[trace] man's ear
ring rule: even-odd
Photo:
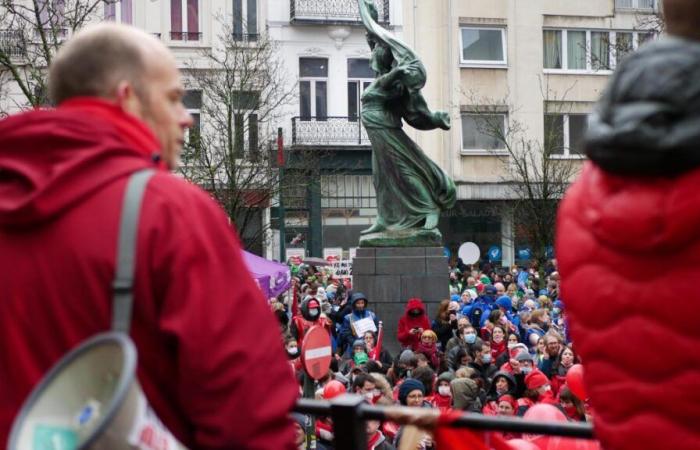
[[[126,112],[140,119],[143,119],[143,106],[141,101],[137,95],[132,84],[124,79],[118,83],[115,93],[115,103],[119,106]]]

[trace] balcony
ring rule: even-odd
[[[257,42],[260,38],[260,34],[256,33],[235,33],[235,31],[232,35],[232,39],[234,42],[247,43],[252,43]]]
[[[343,24],[361,24],[357,0],[290,0],[290,22],[295,23]],[[389,24],[390,0],[373,0],[378,12],[378,22],[382,24]]]
[[[298,146],[348,147],[370,146],[370,142],[365,130],[358,117],[332,117],[296,117],[292,118],[292,144]]]
[[[26,50],[22,32],[18,30],[0,30],[0,52],[12,58],[18,58],[26,55]]]
[[[202,37],[202,33],[198,32],[174,31],[170,31],[170,41],[187,41],[196,42],[200,41]]]

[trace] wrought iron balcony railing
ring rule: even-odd
[[[345,24],[360,23],[358,4],[357,0],[290,0],[290,21],[301,23],[329,23],[333,24],[340,23]],[[384,24],[389,24],[390,4],[390,0],[373,0],[378,12],[378,22]]]
[[[26,50],[23,38],[22,32],[18,30],[0,30],[0,51],[11,58],[14,57],[21,57],[26,54]]]
[[[347,117],[330,116],[326,117],[292,117],[292,144],[300,146],[369,146],[370,142],[365,130],[361,123],[359,117]]]
[[[233,41],[237,42],[248,43],[256,42],[260,39],[260,34],[256,33],[237,33],[233,32],[232,37]]]
[[[170,33],[170,41],[200,41],[203,33],[196,32],[172,31]]]

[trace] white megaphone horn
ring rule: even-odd
[[[137,354],[133,344],[127,335],[120,333],[104,333],[89,339],[63,357],[42,380],[26,401],[14,422],[8,444],[8,450],[80,450],[84,449],[125,450],[186,450],[160,421],[150,407],[135,376]]]

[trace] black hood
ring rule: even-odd
[[[596,109],[589,119],[589,126],[586,135],[586,155],[605,171],[620,175],[645,176],[674,176],[700,166],[700,42],[673,37],[667,37],[645,46],[622,62],[613,76]]]

